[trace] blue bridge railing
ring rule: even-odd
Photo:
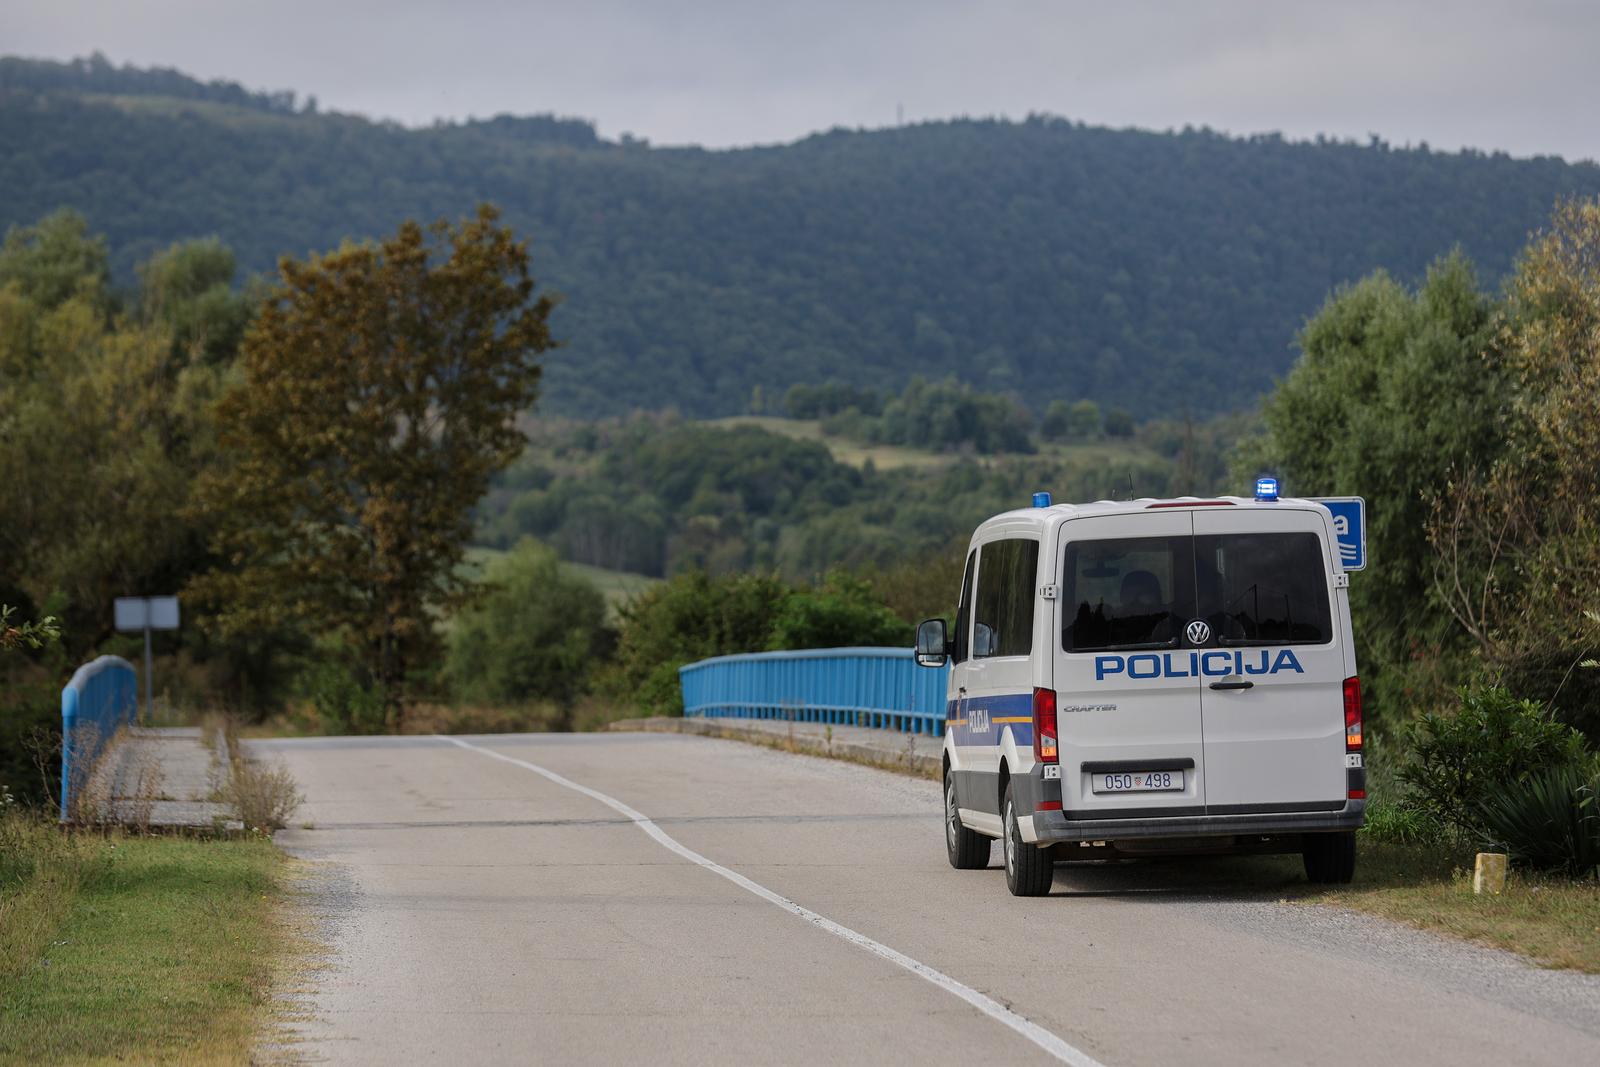
[[[944,732],[947,668],[933,669],[916,666],[911,649],[863,647],[756,653],[715,657],[682,666],[680,676],[686,716],[774,719],[876,727],[939,736]]]
[[[121,727],[134,723],[137,712],[137,685],[134,667],[121,657],[105,655],[79,667],[62,691],[61,703],[63,724],[60,816],[63,821],[69,819],[73,794],[84,786],[95,761],[106,744]]]

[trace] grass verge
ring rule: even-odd
[[[277,913],[283,896],[284,857],[267,838],[215,839],[113,834],[65,834],[53,824],[15,813],[0,813],[0,1050],[0,1064],[128,1062],[246,1063],[270,1002],[273,972],[285,938]]]
[[[1502,895],[1474,895],[1470,859],[1419,846],[1362,841],[1355,880],[1350,886],[1308,894],[1308,899],[1347,907],[1424,929],[1521,954],[1542,966],[1600,973],[1600,883],[1512,871]]]

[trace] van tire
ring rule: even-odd
[[[1021,839],[1013,796],[1013,786],[1008,783],[1002,807],[1004,862],[1008,890],[1015,896],[1043,896],[1048,894],[1052,886],[1054,865],[1051,851],[1025,842]]]
[[[1302,852],[1306,873],[1309,881],[1320,884],[1345,884],[1352,881],[1355,867],[1355,836],[1353,832],[1306,834],[1303,839]]]
[[[957,804],[954,778],[947,770],[945,774],[945,832],[948,860],[953,868],[961,870],[980,870],[989,867],[993,839],[965,827],[961,821]]]

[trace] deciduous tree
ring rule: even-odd
[[[1429,532],[1439,552],[1438,590],[1492,672],[1522,694],[1545,699],[1588,729],[1600,729],[1600,698],[1591,675],[1574,672],[1576,664],[1600,648],[1600,628],[1591,617],[1600,587],[1600,345],[1600,200],[1561,203],[1548,230],[1528,246],[1510,286],[1508,311],[1501,323],[1496,358],[1510,386],[1506,450],[1496,461],[1468,471],[1439,496]]]
[[[22,601],[24,611],[60,615],[69,656],[84,655],[111,631],[111,601],[120,594],[172,591],[207,564],[204,534],[180,519],[195,474],[211,460],[211,405],[219,391],[231,349],[219,345],[210,363],[190,361],[167,316],[182,317],[200,330],[216,313],[237,322],[243,303],[230,291],[231,259],[211,277],[206,311],[182,292],[172,291],[165,300],[167,315],[134,315],[115,310],[122,302],[109,290],[104,242],[90,235],[80,216],[60,211],[36,225],[12,230],[0,251],[0,597]],[[169,262],[187,258],[187,245],[161,254]]]
[[[460,225],[406,223],[380,244],[351,245],[305,261],[282,260],[279,284],[246,335],[241,354],[242,382],[219,404],[219,435],[232,462],[201,487],[202,507],[221,524],[216,545],[230,566],[200,582],[199,591],[218,607],[225,632],[293,620],[316,632],[341,636],[383,694],[394,727],[400,725],[406,673],[433,646],[433,615],[463,602],[470,587],[459,566],[471,529],[472,512],[493,473],[513,461],[524,442],[515,420],[536,399],[540,356],[554,345],[547,324],[554,301],[535,294],[527,249],[486,205]]]
[[[1431,663],[1441,645],[1454,639],[1447,614],[1433,597],[1433,553],[1425,532],[1430,498],[1459,470],[1491,462],[1501,447],[1503,380],[1496,364],[1483,358],[1496,337],[1494,302],[1479,290],[1471,264],[1458,254],[1437,262],[1414,294],[1381,271],[1335,293],[1298,336],[1302,358],[1264,406],[1265,433],[1242,448],[1232,481],[1241,487],[1263,470],[1281,474],[1287,491],[1296,496],[1361,495],[1367,501],[1369,566],[1350,583],[1364,681],[1378,684],[1374,711],[1397,699],[1448,697],[1448,686],[1407,696],[1403,667],[1416,656]]]

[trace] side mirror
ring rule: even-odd
[[[945,620],[936,618],[927,620],[919,624],[916,634],[916,660],[919,665],[926,667],[938,667],[943,665],[948,658],[949,650]]]

